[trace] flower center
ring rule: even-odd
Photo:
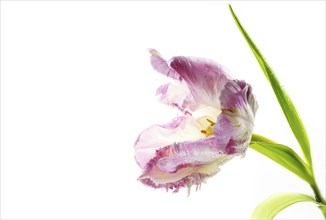
[[[200,132],[204,134],[205,134],[206,138],[207,137],[213,134],[213,127],[215,124],[216,123],[211,120],[207,118],[205,119],[207,120],[209,124],[206,128],[206,129],[201,130]]]

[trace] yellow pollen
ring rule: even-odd
[[[206,138],[207,137],[213,134],[213,127],[215,124],[216,123],[211,120],[207,118],[205,119],[211,124],[207,126],[206,129],[201,130],[200,132],[204,134],[205,134]]]
[[[206,134],[207,134],[207,131],[205,130],[201,130],[201,133]]]

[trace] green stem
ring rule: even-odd
[[[321,210],[323,214],[325,220],[326,218],[326,205],[321,205],[323,206],[319,206],[319,207]]]
[[[321,209],[325,219],[326,219],[326,202],[321,193],[316,182],[314,174],[312,167],[310,167],[310,171],[312,175],[311,176],[312,180],[310,185],[315,195],[315,198],[317,202],[321,204],[320,209]],[[252,137],[251,141],[259,142],[272,143],[277,143],[265,137],[257,134],[253,134]]]
[[[326,201],[325,200],[321,194],[318,186],[316,183],[314,176],[313,178],[313,183],[310,185],[312,189],[314,192],[316,201],[324,205],[326,205]]]

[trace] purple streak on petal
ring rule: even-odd
[[[191,112],[187,110],[188,109],[184,107],[179,105],[178,103],[174,103],[171,105],[177,108],[183,113],[188,116],[191,116],[193,114]]]
[[[248,103],[251,108],[250,110],[255,114],[257,110],[258,106],[256,101],[252,93],[252,87],[244,81],[235,80],[231,80],[229,81],[228,81],[220,97],[220,98],[222,109],[243,108],[244,108]]]
[[[184,142],[175,144],[170,148],[169,153],[164,155],[164,157],[160,158],[157,162],[158,167],[163,171],[171,173],[174,172],[180,168],[180,166],[187,164],[188,165],[194,166],[211,163],[212,162],[221,156],[225,154],[224,152],[225,148],[217,146],[217,140],[214,136],[210,138],[202,139],[198,141],[190,142]]]
[[[199,185],[206,180],[209,176],[210,175],[198,173],[194,173],[190,175],[185,177],[175,182],[171,182],[163,184],[161,183],[155,183],[152,179],[148,177],[144,178],[139,178],[139,181],[146,185],[147,185],[154,188],[163,188],[167,190],[173,190],[174,193],[178,192],[180,188],[187,187],[189,187],[193,185]]]
[[[156,151],[156,156],[151,159],[146,165],[145,170],[151,170],[154,166],[158,166],[159,169],[165,172],[172,173],[181,168],[185,165],[190,166],[196,166],[204,164],[207,164],[212,162],[220,157],[225,155],[225,146],[221,147],[218,146],[216,137],[207,138],[192,142],[185,142],[177,143],[161,148]]]
[[[137,179],[145,184],[155,188],[162,188],[171,189],[177,191],[182,187],[186,186],[189,188],[193,185],[199,185],[206,179],[216,174],[219,170],[219,166],[234,157],[217,151],[213,145],[215,145],[215,140],[209,139],[205,144],[204,140],[197,142],[189,143],[191,142],[167,146],[156,151],[156,156],[154,157],[148,162],[143,170],[143,174]],[[164,164],[161,163],[164,159]]]
[[[184,123],[186,118],[184,117],[176,117],[170,122],[164,125],[155,125],[148,128],[143,131],[138,137],[134,145],[135,149],[135,158],[138,164],[141,168],[145,167],[145,166],[149,159],[155,155],[156,150],[169,144],[174,143],[169,136],[175,135],[180,132],[177,128],[183,123]]]
[[[185,119],[185,117],[183,116],[179,116],[181,117],[177,117],[175,118],[170,122],[166,124],[161,126],[163,128],[170,129],[174,129],[178,127]]]
[[[170,65],[186,82],[194,98],[197,102],[209,105],[216,106],[219,102],[218,96],[219,97],[223,88],[229,77],[223,67],[213,61],[198,58],[188,57],[175,57],[170,61]]]
[[[243,81],[233,80],[228,81],[225,86],[220,97],[222,108],[222,113],[218,117],[217,122],[213,128],[213,132],[217,139],[217,142],[220,147],[225,146],[227,154],[235,154],[233,153],[243,154],[246,150],[250,141],[253,130],[254,122],[254,118],[258,105],[252,93],[251,86]]]
[[[231,119],[226,115],[222,113],[218,117],[216,125],[215,124],[214,129],[213,131],[218,141],[217,140],[217,145],[218,143],[219,147],[223,147],[227,146],[228,143],[232,137],[234,132],[236,132],[236,129],[233,127]]]
[[[168,65],[167,61],[162,58],[159,53],[159,52],[153,49],[149,49],[149,51],[152,55],[151,56],[151,63],[153,68],[160,73],[169,77],[177,80],[181,80],[181,78],[179,74]]]
[[[186,140],[193,140],[200,139],[206,136],[199,131],[197,131],[197,126],[193,125],[195,120],[191,117],[182,116],[184,117],[178,117],[174,119],[170,123],[163,125],[155,125],[148,128],[143,131],[138,137],[135,143],[135,158],[138,164],[143,169],[150,159],[154,157],[157,149],[170,145],[176,142],[183,142]]]
[[[157,89],[156,94],[157,95],[162,95],[163,96],[167,94],[168,89],[170,85],[169,83],[167,84],[162,85]]]

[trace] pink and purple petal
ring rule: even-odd
[[[174,82],[176,83],[171,83],[160,86],[157,90],[156,94],[159,98],[159,101],[170,106],[178,108],[180,111],[186,115],[191,115],[191,112],[197,109],[198,108],[198,104],[194,101],[192,96],[187,86],[182,83],[178,82]]]
[[[181,77],[187,84],[196,102],[212,106],[219,108],[219,97],[225,85],[230,77],[228,75],[225,69],[220,65],[210,60],[191,57],[186,57],[178,56],[180,57],[175,57],[170,61],[170,65]]]
[[[213,130],[216,137],[218,141],[217,142],[220,147],[225,146],[229,154],[240,153],[238,154],[243,154],[246,150],[250,141],[253,130],[254,122],[254,118],[258,105],[252,93],[251,86],[243,81],[234,80],[230,80],[225,86],[220,97],[222,108],[222,113],[218,117],[217,122]]]
[[[151,159],[146,165],[143,173],[139,178],[140,181],[147,185],[158,188],[174,189],[176,192],[181,187],[187,186],[188,188],[194,185],[199,185],[208,178],[216,174],[219,170],[219,166],[220,166],[233,157],[233,155],[228,155],[224,152],[225,148],[217,148],[215,137],[212,137],[193,142],[184,142],[167,146],[156,151],[156,156]]]
[[[220,97],[221,107],[223,109],[244,108],[246,108],[246,104],[250,106],[250,110],[254,115],[257,110],[258,106],[258,105],[252,93],[252,87],[244,81],[240,80],[230,80],[226,83],[225,87],[222,92]]]
[[[217,146],[217,140],[214,136],[209,138],[203,139],[197,141],[191,142],[187,142],[177,143],[173,145],[168,147],[169,151],[168,150],[169,154],[165,154],[163,158],[159,159],[157,163],[158,167],[163,171],[171,173],[176,171],[181,165],[181,167],[186,164],[194,166],[204,164],[211,163],[222,155],[224,154],[225,148]]]
[[[173,79],[180,80],[181,80],[181,78],[179,74],[173,69],[171,68],[166,60],[161,57],[159,52],[153,49],[149,49],[149,51],[151,54],[151,62],[152,66],[156,71]]]
[[[195,140],[205,137],[205,135],[201,133],[196,126],[196,120],[191,117],[182,116],[184,117],[178,117],[174,119],[169,123],[164,125],[154,125],[144,130],[138,137],[135,143],[135,158],[140,167],[143,169],[150,159],[154,157],[157,149],[170,145],[176,142],[181,142]]]

